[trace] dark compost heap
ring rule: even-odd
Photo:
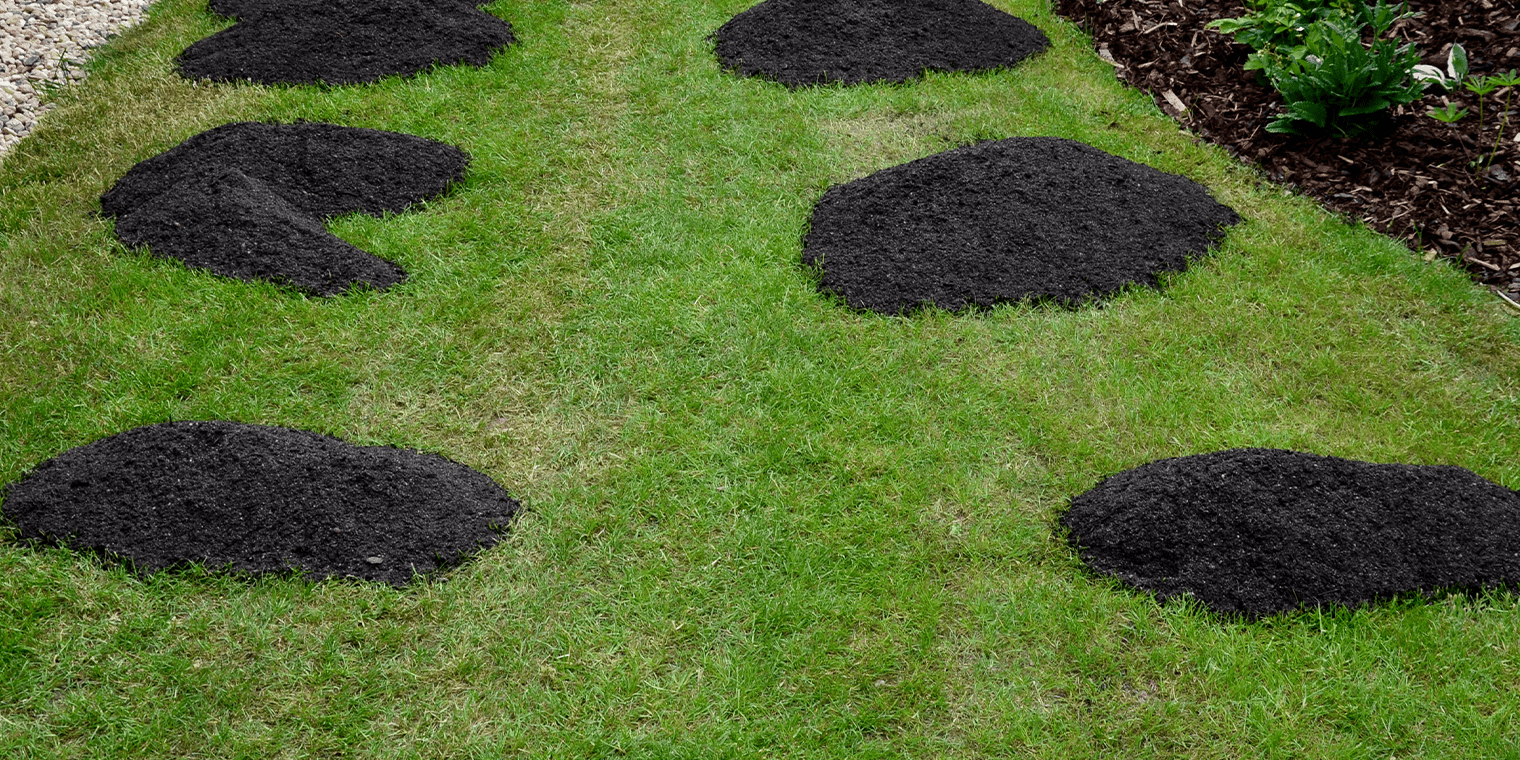
[[[223,276],[281,282],[320,296],[336,295],[358,285],[382,289],[406,279],[400,266],[358,249],[326,231],[321,220],[355,212],[380,216],[441,195],[462,178],[470,157],[454,146],[410,135],[313,123],[287,125],[234,123],[200,133],[168,151],[137,164],[101,198],[103,215],[115,217],[117,237],[127,246],[146,246],[156,256],[176,259]]]
[[[268,84],[350,84],[372,82],[389,75],[411,75],[434,66],[465,64],[484,67],[495,53],[515,42],[510,24],[462,0],[211,0],[210,10],[237,19],[236,25],[190,45],[176,60],[180,72],[188,78],[221,81],[253,81]]]
[[[902,82],[921,76],[925,70],[954,71],[984,71],[1011,66],[1050,47],[1048,38],[1032,24],[977,0],[768,0],[734,17],[714,33],[715,51],[724,66],[746,76],[762,76],[792,87],[834,82],[853,84],[881,81]]]
[[[1190,257],[1206,252],[1223,234],[1220,228],[1241,221],[1233,210],[1212,200],[1205,188],[1189,180],[1114,156],[1087,145],[1062,138],[1032,137],[981,143],[930,156],[830,188],[816,205],[803,244],[803,264],[822,268],[821,290],[838,294],[852,307],[894,314],[931,304],[950,311],[1024,300],[1050,300],[1074,306],[1136,284],[1158,286],[1158,273],[1183,270]]]
[[[1405,593],[1506,586],[1520,581],[1520,495],[1460,467],[1375,464],[1283,450],[1238,449],[1157,461],[1112,476],[1075,498],[1061,521],[1083,560],[1095,571],[1165,598],[1187,592],[1213,611],[1255,617],[1321,605],[1355,606]]]
[[[141,427],[63,452],[9,487],[2,506],[5,515],[20,527],[21,538],[64,545],[125,560],[137,571],[149,572],[193,563],[256,574],[296,570],[315,580],[345,576],[402,586],[420,575],[462,562],[468,555],[495,544],[520,505],[486,475],[436,455],[385,447],[361,447],[312,432],[218,421],[166,423]]]

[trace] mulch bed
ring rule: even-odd
[[[821,269],[820,290],[840,296],[851,307],[895,314],[931,305],[950,311],[1028,300],[1076,306],[1138,285],[1156,287],[1159,273],[1184,270],[1190,258],[1204,254],[1240,216],[1217,202],[1199,184],[1064,138],[1029,137],[986,142],[933,155],[830,188],[815,207],[803,244],[803,264]]]
[[[362,251],[326,231],[322,220],[356,212],[382,216],[441,195],[462,178],[470,157],[455,146],[411,135],[317,123],[279,124],[233,123],[200,133],[166,152],[137,164],[101,198],[102,214],[115,218],[115,234],[127,246],[145,246],[155,256],[170,258],[232,278],[277,281],[319,296],[339,295],[356,287],[383,289],[406,278],[403,268]]]
[[[1048,38],[1032,24],[977,0],[768,0],[735,16],[713,34],[716,54],[725,67],[744,76],[762,76],[792,87],[829,83],[904,82],[921,76],[926,71],[984,71],[1009,67],[1050,47]]]
[[[432,67],[462,64],[485,66],[495,54],[516,41],[510,25],[466,0],[211,0],[210,11],[238,19],[236,25],[191,45],[175,61],[186,78],[220,81],[253,81],[268,84],[318,84],[340,85],[373,82],[386,76],[414,74]]]
[[[1240,449],[1156,461],[1112,476],[1072,500],[1060,523],[1069,530],[1069,541],[1092,570],[1166,599],[1186,592],[1211,610],[1252,618],[1321,605],[1357,606],[1403,594],[1514,586],[1520,578],[1520,495],[1459,467],[1376,464],[1283,450]]]
[[[387,447],[362,447],[308,431],[217,421],[147,425],[70,450],[41,464],[6,490],[3,513],[18,526],[23,539],[97,553],[144,574],[198,563],[210,569],[256,574],[298,572],[313,580],[348,577],[403,586],[420,576],[457,565],[473,554],[496,543],[521,506],[488,476],[437,455]]]
[[[1424,99],[1395,111],[1384,133],[1369,139],[1310,138],[1269,133],[1263,129],[1281,110],[1281,97],[1265,82],[1242,68],[1251,49],[1203,26],[1214,19],[1243,16],[1246,10],[1241,0],[1203,4],[1193,0],[1057,0],[1057,12],[1092,33],[1100,55],[1114,64],[1118,78],[1152,94],[1159,106],[1195,133],[1333,209],[1426,253],[1454,259],[1478,281],[1512,295],[1520,292],[1520,226],[1515,199],[1520,192],[1520,144],[1512,140],[1520,120],[1513,114],[1489,173],[1469,165],[1495,145],[1495,119],[1488,115],[1480,132],[1476,96],[1464,89],[1443,95],[1433,88]],[[1444,69],[1451,43],[1459,41],[1470,54],[1472,74],[1488,74],[1520,67],[1520,14],[1516,0],[1411,0],[1409,7],[1425,15],[1399,23],[1394,32],[1422,49],[1426,62]],[[1451,126],[1425,114],[1448,99],[1473,113]],[[1503,112],[1503,91],[1489,96],[1484,114]]]

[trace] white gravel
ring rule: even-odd
[[[82,77],[81,63],[89,56],[89,51],[123,28],[137,22],[145,15],[152,0],[0,0],[0,62],[5,73],[0,80],[0,158],[32,130],[45,108],[37,97],[45,82],[63,84]]]

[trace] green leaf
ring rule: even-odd
[[[1320,128],[1325,128],[1328,117],[1328,110],[1324,103],[1308,100],[1304,100],[1289,105],[1289,111],[1295,119],[1309,122]]]
[[[1217,30],[1224,34],[1233,35],[1243,29],[1248,29],[1256,26],[1258,22],[1253,18],[1248,16],[1241,18],[1228,18],[1215,20],[1205,25],[1205,28]]]
[[[1448,57],[1448,72],[1453,80],[1460,80],[1466,77],[1469,70],[1469,62],[1467,53],[1461,44],[1453,44]]]
[[[1383,98],[1377,98],[1362,105],[1343,107],[1340,111],[1340,116],[1352,116],[1361,115],[1378,112],[1387,108],[1391,105],[1389,101]]]
[[[1296,127],[1294,119],[1290,116],[1282,116],[1267,124],[1265,128],[1268,132],[1284,134],[1301,134],[1301,131]]]

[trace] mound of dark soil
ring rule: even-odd
[[[462,64],[485,66],[494,54],[515,41],[510,24],[462,0],[212,0],[210,10],[237,18],[238,24],[189,46],[176,60],[180,72],[188,78],[221,81],[253,81],[268,84],[350,84],[372,82],[389,75],[411,75],[434,66]]]
[[[116,218],[116,234],[128,246],[146,245],[154,255],[175,258],[224,276],[286,283],[320,296],[336,295],[358,285],[383,288],[405,279],[402,268],[358,249],[326,232],[320,220],[355,212],[380,216],[441,195],[462,178],[470,157],[454,146],[414,136],[373,130],[307,123],[288,125],[237,123],[202,132],[168,151],[137,164],[101,198],[103,214]]]
[[[950,71],[985,71],[1012,66],[1049,47],[1049,39],[1034,25],[977,0],[768,0],[734,17],[713,34],[716,52],[724,66],[742,75],[767,77],[791,87],[829,83],[902,82],[921,76],[925,70]]]
[[[379,290],[406,279],[403,268],[360,250],[328,232],[319,220],[299,213],[265,185],[232,168],[220,167],[182,181],[116,221],[116,234],[128,246],[146,245],[157,256],[177,258],[190,266],[239,277],[294,283],[322,295],[337,294],[359,283]],[[212,224],[198,224],[192,220],[217,220]]]
[[[25,539],[101,553],[145,573],[195,563],[214,568],[258,574],[297,571],[312,579],[351,577],[402,586],[418,575],[459,564],[471,554],[495,544],[520,505],[487,476],[437,455],[385,447],[359,447],[331,437],[298,430],[216,421],[167,423],[141,427],[64,452],[10,486],[0,507]]]
[[[1187,592],[1212,610],[1255,617],[1321,605],[1355,606],[1405,593],[1507,586],[1520,581],[1520,495],[1459,467],[1376,464],[1281,450],[1241,449],[1157,461],[1113,476],[1075,498],[1060,522],[1070,530],[1069,540],[1092,569],[1164,598]]]
[[[850,306],[891,314],[931,305],[950,311],[1027,300],[1076,305],[1139,284],[1156,287],[1158,273],[1183,270],[1190,257],[1205,253],[1223,234],[1220,228],[1241,221],[1233,210],[1214,201],[1203,186],[1065,138],[1014,138],[968,146],[913,161],[828,190],[814,209],[802,256],[803,264],[822,268],[821,290],[841,295]]]

